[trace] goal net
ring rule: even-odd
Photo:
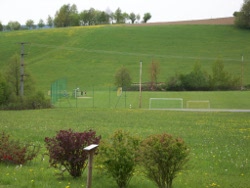
[[[187,101],[186,104],[186,108],[195,109],[210,109],[210,101],[208,100],[189,100],[191,101]]]
[[[149,108],[150,110],[157,109],[170,109],[183,108],[183,99],[181,98],[150,98],[149,101]]]

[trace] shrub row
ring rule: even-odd
[[[46,146],[49,152],[50,162],[51,165],[56,168],[63,166],[73,177],[80,177],[86,166],[87,153],[82,149],[91,144],[99,144],[99,151],[94,154],[98,154],[97,161],[99,168],[102,172],[112,177],[120,188],[124,188],[128,186],[130,181],[134,174],[136,167],[140,166],[144,167],[145,175],[159,187],[171,188],[173,180],[181,169],[182,170],[187,161],[189,152],[188,148],[182,139],[174,137],[165,133],[157,135],[153,135],[143,140],[131,135],[127,132],[120,130],[116,131],[108,140],[100,141],[101,137],[96,135],[96,132],[91,130],[80,133],[75,133],[71,130],[60,130],[54,138],[45,138]]]
[[[121,130],[116,131],[109,139],[101,141],[101,136],[97,136],[95,131],[91,130],[82,132],[75,132],[70,129],[68,130],[61,130],[52,138],[46,137],[44,141],[48,151],[49,161],[50,165],[55,168],[60,169],[62,173],[66,171],[74,178],[81,176],[87,165],[88,154],[83,148],[92,144],[99,144],[99,149],[94,153],[99,155],[96,160],[97,166],[103,173],[108,175],[113,178],[119,188],[124,188],[128,187],[130,180],[134,176],[136,167],[139,167],[143,169],[145,176],[156,184],[160,188],[172,188],[173,181],[179,171],[183,169],[188,160],[189,150],[187,146],[181,138],[175,138],[171,135],[164,133],[156,135],[152,135],[144,139],[141,139],[132,135],[128,132]],[[10,141],[9,136],[2,132],[0,140],[0,162],[18,164],[23,164],[29,160],[31,160],[38,154],[38,149],[33,146],[33,150],[29,150],[27,146],[23,146],[18,142]]]

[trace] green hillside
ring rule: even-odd
[[[20,54],[20,46],[19,42],[29,42],[25,47],[25,69],[32,73],[36,81],[38,89],[45,91],[49,90],[51,82],[62,77],[67,77],[69,90],[78,86],[108,86],[113,85],[115,72],[120,66],[124,65],[130,70],[133,82],[138,82],[139,78],[139,62],[143,61],[143,82],[149,81],[149,65],[153,60],[159,62],[161,70],[158,81],[164,82],[168,78],[176,73],[185,73],[191,71],[195,62],[200,62],[203,69],[209,72],[214,61],[219,58],[224,60],[225,69],[231,73],[240,76],[241,74],[241,54],[244,54],[244,84],[250,84],[250,47],[249,43],[250,39],[249,31],[245,30],[239,30],[233,26],[215,25],[155,25],[141,26],[122,25],[108,26],[76,27],[9,32],[0,32],[0,63],[1,69],[6,66],[11,56],[16,53]]]

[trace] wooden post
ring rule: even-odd
[[[85,151],[88,151],[89,156],[88,157],[88,169],[87,182],[87,186],[85,187],[90,188],[91,188],[92,182],[92,172],[93,158],[95,151],[98,146],[99,145],[93,144],[89,146],[84,148]]]

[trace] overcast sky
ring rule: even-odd
[[[75,4],[77,7],[79,12],[93,8],[102,11],[109,9],[113,12],[119,7],[122,11],[122,12],[139,14],[143,17],[144,13],[148,12],[151,13],[152,17],[149,22],[162,22],[167,21],[190,20],[212,18],[231,17],[234,11],[239,11],[243,3],[243,0],[1,0],[0,5],[0,20],[3,25],[7,25],[9,21],[17,21],[22,24],[25,24],[28,19],[32,19],[37,24],[41,18],[45,23],[49,15],[53,18],[57,10],[59,10],[62,5],[67,4]]]

